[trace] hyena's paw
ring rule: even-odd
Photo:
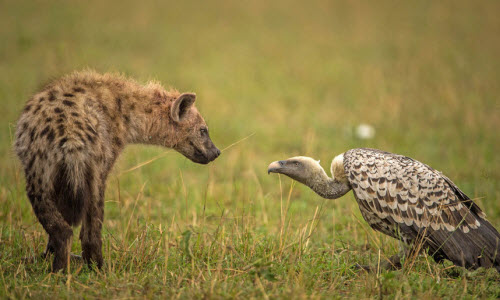
[[[58,253],[55,254],[52,266],[52,270],[50,270],[54,273],[56,273],[61,270],[64,272],[67,266],[67,262],[68,258],[67,255],[58,255]]]
[[[66,271],[69,261],[70,255],[71,239],[72,231],[68,231],[66,235],[58,238],[59,239],[55,238],[52,243],[54,252],[54,256],[52,266],[52,272],[57,272],[61,270]],[[50,249],[45,253],[51,253]]]
[[[98,268],[101,269],[103,264],[103,259],[102,255],[101,246],[100,245],[92,244],[94,245],[89,244],[87,245],[82,245],[83,250],[82,253],[83,261],[89,265],[90,266],[95,263]]]

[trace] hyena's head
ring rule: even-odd
[[[191,93],[183,93],[172,104],[170,110],[170,116],[173,122],[176,143],[172,147],[195,163],[206,164],[216,159],[220,154],[220,150],[215,146],[210,138],[208,128],[203,118],[194,105],[196,95]]]

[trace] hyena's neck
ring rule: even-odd
[[[171,147],[169,141],[166,137],[172,129],[169,113],[172,101],[180,94],[176,91],[168,92],[158,84],[151,83],[145,86],[135,84],[125,84],[119,89],[109,87],[109,92],[113,95],[111,103],[107,103],[110,118],[114,133],[117,138],[122,140],[124,144],[128,143],[137,144],[153,144]]]

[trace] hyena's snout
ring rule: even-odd
[[[205,156],[204,154],[206,161],[205,163],[208,163],[214,160],[218,157],[220,156],[221,152],[213,143],[213,142],[210,141],[207,146],[209,147],[205,147]]]
[[[220,156],[221,152],[216,146],[212,144],[214,146],[208,151],[207,152],[207,156],[210,162],[214,160],[218,157]]]
[[[221,153],[221,151],[215,146],[211,140],[209,140],[202,144],[204,145],[198,146],[192,142],[190,142],[193,152],[191,156],[188,156],[192,161],[198,163],[203,164],[207,164],[212,161],[216,159]]]

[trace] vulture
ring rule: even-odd
[[[427,251],[437,263],[446,258],[458,266],[473,270],[480,267],[495,268],[500,274],[500,234],[487,220],[483,211],[446,176],[425,164],[408,157],[375,149],[359,148],[349,150],[333,159],[331,166],[332,179],[328,177],[319,162],[309,157],[300,156],[273,162],[268,166],[268,173],[278,173],[283,174],[309,187],[323,198],[334,199],[341,197],[352,189],[362,215],[368,224],[374,229],[412,246],[415,251],[417,245]]]

